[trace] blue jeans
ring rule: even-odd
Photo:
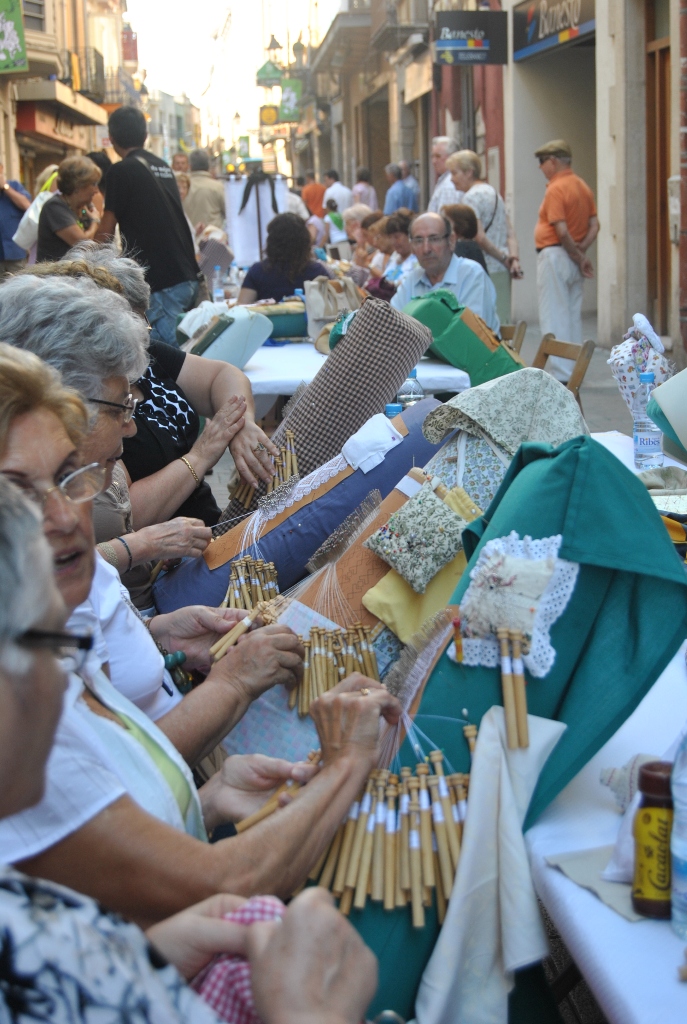
[[[162,290],[151,293],[147,316],[152,328],[150,336],[152,340],[158,340],[172,346],[177,346],[176,333],[177,317],[192,308],[196,300],[199,285],[197,280],[189,280]]]

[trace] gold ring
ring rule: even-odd
[[[365,696],[369,695],[369,688],[365,687],[360,689],[359,693],[363,696]]]

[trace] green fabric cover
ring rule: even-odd
[[[522,363],[502,344],[493,352],[462,319],[466,308],[460,304],[451,291],[440,289],[424,296],[411,300],[402,311],[430,328],[434,340],[428,351],[445,362],[468,373],[473,387],[522,368]]]
[[[647,414],[649,417],[668,439],[673,443],[677,450],[675,457],[683,460],[687,460],[687,451],[684,447],[671,424],[655,398],[651,397],[647,407]]]
[[[527,680],[529,713],[564,721],[568,727],[543,770],[524,825],[529,827],[558,793],[630,715],[673,656],[687,633],[687,576],[646,489],[618,459],[589,437],[579,437],[556,448],[538,442],[521,445],[487,513],[464,530],[463,541],[469,564],[451,600],[458,604],[469,583],[469,571],[485,542],[512,532],[537,538],[563,534],[560,557],[581,563],[577,583],[564,615],[552,626],[551,639],[558,656],[547,678]],[[380,985],[368,1017],[391,1007],[407,1019],[413,1016],[414,997],[438,931],[433,916],[421,932],[412,930],[409,911],[388,913],[370,904],[363,912],[352,912],[351,919],[380,960]],[[502,703],[499,669],[455,665],[443,654],[426,685],[416,723],[444,751],[455,771],[469,771],[469,756],[461,725],[429,716],[442,716],[460,720],[464,707],[475,724],[492,705]],[[415,764],[407,740],[401,750],[402,764]],[[525,1019],[512,1009],[511,1021]]]

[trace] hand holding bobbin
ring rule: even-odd
[[[359,673],[353,673],[335,687],[311,703],[310,714],[316,725],[321,744],[322,760],[324,765],[341,757],[352,757],[360,766],[365,765],[365,775],[376,762],[378,756],[379,722],[382,717],[390,724],[395,725],[400,720],[402,709],[400,702],[388,692],[382,684]]]

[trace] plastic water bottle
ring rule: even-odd
[[[662,466],[664,461],[662,449],[662,433],[652,420],[647,416],[646,409],[655,385],[653,372],[640,373],[639,379],[640,383],[633,405],[633,420],[634,460],[636,469],[645,470]]]
[[[681,939],[687,940],[687,732],[676,753],[671,780],[674,810],[673,824],[671,838],[671,859],[672,889],[671,900],[673,929]]]
[[[213,281],[212,298],[213,302],[224,302],[225,298],[224,291],[222,271],[220,265],[214,266]]]
[[[417,380],[417,369],[413,368],[399,390],[396,401],[404,409],[415,404],[424,398],[424,392],[421,386]]]

